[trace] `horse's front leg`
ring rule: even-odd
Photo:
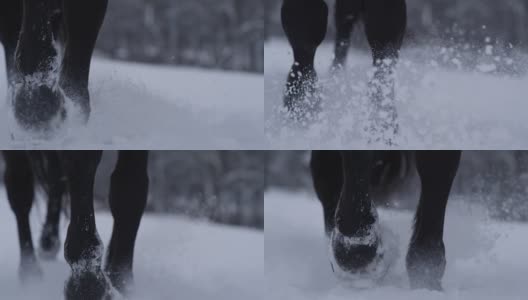
[[[334,19],[335,23],[336,33],[333,66],[334,69],[339,69],[345,66],[347,55],[350,45],[351,33],[356,22],[359,20],[363,4],[363,1],[359,0],[336,0],[334,13],[335,17]]]
[[[109,197],[110,207],[114,220],[113,230],[106,259],[107,259],[105,269],[113,284],[119,291],[126,294],[128,286],[133,282],[133,263],[134,249],[136,237],[139,227],[141,218],[144,211],[147,199],[148,187],[148,176],[147,172],[148,156],[148,151],[120,151],[117,163],[111,178],[110,193]]]
[[[91,60],[97,37],[103,21],[106,11],[108,0],[97,0],[85,1],[63,0],[63,15],[65,27],[64,31],[66,42],[60,77],[60,85],[66,96],[78,106],[80,114],[79,117],[82,122],[87,122],[90,112],[90,102],[88,88],[88,83]]]
[[[421,182],[421,195],[415,218],[415,225],[406,260],[408,274],[412,288],[425,288],[437,290],[441,290],[441,282],[445,269],[445,250],[443,236],[445,211],[452,183],[456,175],[461,155],[461,151],[416,151],[416,163]]]
[[[47,132],[57,126],[56,120],[62,120],[64,116],[64,101],[58,88],[57,75],[59,67],[57,53],[53,43],[54,39],[52,27],[50,20],[54,12],[54,7],[46,0],[23,0],[24,8],[20,35],[15,55],[15,71],[15,90],[13,102],[14,112],[16,121],[23,129],[40,132]]]
[[[15,52],[17,45],[20,32],[22,17],[22,1],[16,0],[4,0],[0,5],[0,42],[3,44],[5,56],[7,79],[9,88],[12,89],[14,85],[15,77]]]
[[[284,0],[281,11],[282,25],[293,51],[294,61],[287,78],[286,88],[284,94],[284,104],[290,113],[293,119],[302,122],[310,119],[312,115],[318,108],[320,100],[316,86],[317,80],[317,75],[314,66],[314,60],[317,47],[321,44],[325,36],[326,32],[328,13],[328,8],[326,4],[323,0]]]
[[[394,84],[394,69],[398,60],[399,54],[406,28],[406,7],[405,0],[371,0],[365,2],[365,10],[364,14],[366,35],[372,51],[373,63],[375,69],[374,74],[369,84],[369,95],[373,103],[371,118],[372,125],[370,130],[374,141],[381,142],[390,145],[395,144],[394,137],[398,133],[399,129],[397,121],[397,113],[395,105]]]
[[[383,254],[378,251],[381,243],[381,239],[377,221],[377,213],[369,193],[372,169],[375,156],[374,151],[314,151],[312,155],[311,168],[315,190],[323,206],[326,232],[329,238],[329,247],[333,270],[346,276],[352,276],[356,279],[376,279],[384,275],[385,269],[379,267]]]
[[[343,183],[342,160],[340,151],[324,151],[314,150],[311,155],[310,168],[315,192],[322,205],[325,225],[325,232],[329,238],[335,227],[335,213],[342,189]]]
[[[64,250],[65,258],[71,268],[71,275],[66,283],[64,292],[66,299],[103,299],[109,295],[111,286],[101,269],[103,253],[103,245],[97,232],[94,213],[93,198],[94,181],[96,170],[101,158],[101,151],[62,151],[61,155],[64,171],[67,176],[71,202],[71,219],[68,227]]]
[[[46,174],[44,174],[46,182],[43,183],[47,198],[47,210],[45,222],[43,226],[40,241],[39,255],[45,259],[54,259],[59,251],[61,243],[59,236],[59,227],[62,202],[63,196],[66,190],[66,179],[64,178],[58,153],[57,151],[41,151],[41,155],[44,155],[47,163]]]
[[[2,151],[6,164],[4,180],[10,205],[14,213],[16,218],[21,255],[20,260],[19,273],[20,279],[24,282],[36,277],[40,277],[42,273],[35,255],[32,238],[29,220],[29,216],[34,197],[34,180],[30,163],[25,151]]]

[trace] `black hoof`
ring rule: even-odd
[[[39,256],[40,257],[47,260],[51,260],[55,259],[59,251],[61,246],[61,242],[59,238],[58,233],[49,231],[43,230],[40,241]]]
[[[22,86],[16,90],[13,102],[15,117],[19,125],[26,130],[47,131],[51,130],[58,125],[56,121],[62,122],[65,118],[64,99],[61,94],[57,89],[53,89],[45,85],[41,85],[37,86]]]
[[[111,286],[101,270],[96,272],[83,272],[76,274],[72,274],[65,285],[64,294],[66,300],[94,300],[111,299],[112,297]]]
[[[350,273],[360,273],[365,272],[367,267],[373,263],[378,257],[378,249],[379,243],[378,238],[372,231],[369,235],[362,237],[349,237],[342,234],[335,230],[331,234],[331,246],[332,252],[335,262],[341,270]]]
[[[442,289],[441,282],[445,269],[446,264],[445,255],[445,251],[443,243],[441,245],[429,246],[421,246],[411,245],[406,258],[406,262],[410,285],[412,289],[425,289],[441,291]]]

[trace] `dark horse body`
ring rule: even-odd
[[[58,227],[61,200],[66,191],[69,196],[71,212],[64,248],[64,257],[72,269],[64,291],[66,299],[105,299],[110,296],[112,286],[124,293],[132,278],[132,267],[135,241],[140,222],[146,203],[148,188],[148,176],[147,171],[148,151],[120,151],[117,163],[111,177],[109,201],[114,223],[111,239],[107,250],[106,265],[102,267],[103,247],[96,230],[93,201],[94,178],[103,151],[4,151],[6,166],[4,179],[10,205],[16,216],[21,253],[20,270],[21,279],[26,280],[42,274],[34,250],[29,222],[29,214],[33,203],[35,182],[39,182],[44,188],[49,201],[48,213],[40,243],[41,251],[49,258],[55,256],[59,246]]]
[[[15,119],[22,129],[40,132],[52,130],[66,118],[65,97],[71,99],[79,108],[81,120],[85,122],[88,118],[90,110],[88,87],[88,81],[91,59],[98,33],[106,12],[107,0],[74,1],[70,0],[2,0],[0,4],[0,41],[4,45],[8,83],[11,93]]]
[[[398,129],[396,123],[396,111],[393,103],[394,91],[393,69],[397,61],[406,26],[406,7],[405,0],[336,0],[335,13],[335,23],[337,34],[335,42],[335,57],[333,63],[334,68],[338,69],[344,66],[350,42],[350,35],[354,25],[358,20],[364,19],[366,35],[372,51],[373,64],[376,68],[374,76],[370,83],[370,95],[374,103],[374,111],[371,117],[377,126],[383,131],[391,133],[396,133]],[[322,42],[326,34],[328,12],[328,8],[324,0],[283,0],[282,13],[282,24],[293,51],[294,61],[287,80],[284,102],[289,111],[294,113],[294,117],[303,119],[313,111],[318,109],[320,99],[317,95],[316,85],[317,77],[314,67],[314,59],[317,48]]]
[[[378,151],[312,151],[311,165],[314,187],[323,207],[326,232],[330,239],[333,258],[340,270],[352,274],[359,274],[365,272],[370,264],[381,258],[378,249],[383,242],[380,235],[376,232],[377,218],[376,211],[371,195],[371,184],[376,176],[376,169],[381,164],[387,164],[387,159],[395,161],[389,157],[394,152]],[[457,172],[461,154],[461,151],[415,151],[414,157],[421,184],[421,194],[415,217],[415,224],[406,259],[407,269],[412,288],[424,288],[440,290],[446,262],[443,235],[445,211],[452,183]]]

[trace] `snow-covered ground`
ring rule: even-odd
[[[176,216],[163,216],[148,214],[143,218],[138,235],[135,251],[135,293],[128,299],[219,299],[263,299],[264,284],[263,273],[264,268],[263,263],[264,241],[262,232],[195,221]],[[0,246],[0,299],[34,299],[51,300],[62,299],[63,284],[69,273],[69,267],[63,258],[63,252],[59,253],[57,261],[48,262],[40,261],[44,275],[41,282],[23,286],[19,283],[17,270],[19,261],[19,251],[15,220],[6,200],[4,190],[0,188],[0,235],[2,239]],[[106,212],[97,212],[96,217],[98,229],[103,241],[107,245],[111,232],[112,217]],[[44,217],[44,208],[40,205],[33,208],[31,220],[34,240],[38,239]],[[66,222],[62,222],[61,238],[64,238]]]
[[[234,72],[227,72],[185,67],[167,67],[142,64],[121,62],[100,58],[95,58],[92,65],[90,80],[90,88],[92,103],[92,114],[89,123],[81,128],[69,129],[50,141],[27,139],[12,141],[8,112],[4,56],[2,48],[0,55],[0,116],[0,144],[1,148],[46,148],[61,149],[65,148],[88,149],[239,149],[260,149],[264,143],[263,134],[263,76]]]
[[[443,282],[444,291],[410,290],[404,263],[406,249],[411,233],[412,213],[404,211],[380,210],[380,219],[385,228],[389,228],[397,236],[399,257],[382,282],[374,287],[365,289],[352,288],[351,283],[337,278],[332,272],[327,254],[327,247],[324,236],[322,210],[314,195],[305,193],[294,193],[275,190],[265,193],[265,276],[268,299],[329,299],[379,300],[383,299],[402,300],[459,299],[469,300],[514,299],[526,299],[528,288],[526,280],[528,276],[528,224],[500,223],[489,220],[481,210],[463,205],[459,199],[453,199],[448,206],[444,241],[446,246],[447,266]]]
[[[526,63],[523,58],[517,60],[495,52],[491,45],[481,51],[483,56],[491,61],[480,63],[472,68],[450,68],[442,67],[446,62],[450,65],[461,66],[462,62],[458,53],[452,49],[439,47],[403,49],[397,70],[396,105],[399,115],[400,135],[396,139],[400,148],[512,149],[528,147],[528,100],[528,75],[518,77],[491,75],[502,64],[509,64],[524,69]],[[323,44],[318,50],[316,57],[316,66],[323,89],[323,112],[316,122],[304,129],[290,124],[282,111],[282,93],[289,68],[294,59],[287,41],[276,39],[265,44],[265,134],[273,148],[287,149],[308,148],[360,148],[387,146],[369,144],[363,128],[368,125],[365,112],[368,101],[365,97],[368,79],[367,73],[371,71],[371,58],[368,53],[350,50],[346,71],[333,76],[329,71],[333,55],[333,46],[329,43]]]

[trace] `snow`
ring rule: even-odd
[[[134,292],[128,299],[134,300],[148,299],[263,299],[263,259],[264,245],[263,234],[257,231],[207,223],[178,216],[146,214],[142,220],[136,244],[134,267],[135,283]],[[5,198],[5,190],[0,189],[0,234],[2,238],[0,245],[0,291],[3,299],[61,299],[64,282],[69,274],[69,267],[64,260],[62,250],[57,261],[40,261],[44,275],[41,281],[27,286],[22,286],[18,279],[19,250],[15,219]],[[103,241],[106,245],[110,238],[112,219],[108,212],[96,212],[97,227]],[[33,208],[31,219],[34,241],[38,240],[45,212],[41,203]],[[63,220],[61,224],[61,237],[64,238],[67,223]]]
[[[87,126],[71,126],[62,131],[50,141],[32,136],[12,139],[11,134],[14,127],[9,107],[6,100],[7,92],[4,58],[0,59],[0,116],[0,144],[3,148],[98,149],[203,149],[260,149],[263,144],[263,76],[254,74],[200,69],[188,67],[169,67],[116,61],[98,57],[94,57],[90,77],[90,90],[92,102],[92,115]],[[0,57],[5,56],[0,49]]]
[[[330,266],[326,241],[324,235],[322,210],[315,196],[309,193],[289,192],[278,190],[270,190],[265,195],[265,267],[265,274],[268,299],[305,299],[338,300],[342,299],[371,300],[391,299],[396,300],[462,299],[466,300],[497,299],[524,299],[528,291],[526,280],[528,273],[528,262],[526,236],[528,236],[528,225],[517,223],[501,223],[489,220],[481,210],[464,205],[460,196],[453,196],[448,205],[444,241],[446,246],[447,266],[443,282],[444,292],[410,289],[404,263],[407,245],[410,238],[413,214],[408,211],[400,211],[383,209],[379,210],[381,225],[385,228],[389,228],[397,241],[399,255],[395,263],[381,283],[369,288],[354,288],[353,283],[339,278],[333,274]]]
[[[526,136],[528,129],[527,111],[528,75],[513,76],[497,75],[498,64],[504,64],[525,69],[526,63],[523,58],[496,55],[488,45],[478,54],[488,59],[478,62],[474,68],[465,68],[456,49],[441,47],[403,48],[396,74],[396,104],[400,129],[394,148],[483,149],[512,149],[528,147]],[[329,72],[333,54],[333,46],[327,42],[318,49],[315,63],[322,88],[323,110],[318,119],[306,128],[290,123],[282,108],[282,93],[288,71],[293,61],[291,49],[285,40],[273,39],[265,44],[265,132],[267,140],[273,147],[282,149],[319,148],[323,145],[327,149],[387,147],[387,145],[368,144],[368,136],[363,129],[369,125],[366,112],[369,102],[366,98],[368,75],[371,71],[371,55],[357,50],[350,50],[346,70],[334,75]],[[446,62],[454,67],[445,67]]]

